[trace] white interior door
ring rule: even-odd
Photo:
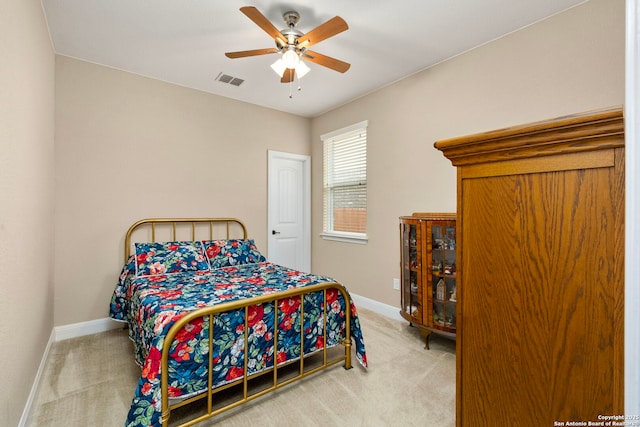
[[[269,150],[268,156],[268,258],[271,262],[305,272],[310,272],[311,262],[310,251],[310,156],[279,152]]]

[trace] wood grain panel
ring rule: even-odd
[[[458,167],[458,249],[459,269],[457,363],[457,426],[554,425],[555,421],[598,421],[598,415],[624,414],[624,128],[622,110],[615,108],[442,141],[435,144]]]
[[[465,408],[463,419],[479,420],[481,414],[493,414],[482,425],[516,424],[524,418],[543,425],[553,425],[554,420],[596,420],[598,414],[614,412],[611,404],[613,345],[614,330],[610,317],[614,310],[614,289],[607,285],[615,275],[610,260],[614,259],[614,216],[611,195],[612,184],[611,169],[592,169],[567,173],[528,174],[465,181],[465,194],[470,194],[463,204],[465,239],[462,257],[463,278],[464,344],[461,357],[465,372],[472,372],[475,378],[465,383],[463,402],[475,402]]]
[[[614,233],[612,237],[614,241],[614,258],[613,262],[616,269],[611,284],[614,289],[615,303],[613,317],[614,333],[613,386],[612,397],[615,413],[624,413],[624,351],[625,299],[624,267],[625,249],[625,156],[625,149],[615,149],[615,184],[612,189],[614,208]]]
[[[603,150],[593,151],[520,159],[509,161],[496,162],[470,165],[461,169],[463,179],[478,177],[497,176],[514,174],[533,173],[603,167],[612,167],[614,164],[614,149],[605,149]]]

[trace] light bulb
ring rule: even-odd
[[[300,62],[298,54],[295,51],[291,50],[287,50],[282,56],[282,60],[286,68],[295,68],[298,64]]]

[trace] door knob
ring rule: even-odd
[[[278,231],[272,230],[272,235],[280,234],[280,232]]]

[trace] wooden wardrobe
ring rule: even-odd
[[[457,168],[458,281],[457,380],[457,425],[470,427],[508,425],[552,426],[569,421],[600,421],[599,415],[623,415],[624,389],[624,125],[622,108],[612,108],[468,136],[438,141],[434,144]]]

